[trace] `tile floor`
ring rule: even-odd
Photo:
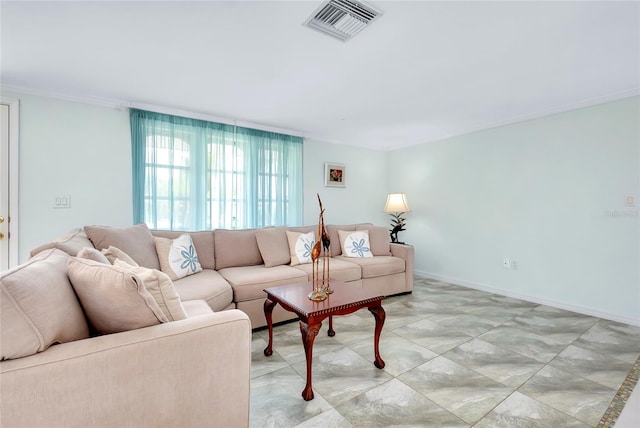
[[[334,318],[335,338],[326,336],[327,321],[314,343],[313,380],[315,399],[305,403],[300,394],[305,384],[306,367],[298,321],[274,328],[274,354],[268,358],[262,354],[269,338],[266,330],[254,331],[250,423],[251,427],[370,427],[374,426],[519,427],[596,427],[640,354],[640,328],[424,278],[416,278],[413,294],[389,298],[382,303],[387,315],[380,341],[381,355],[387,365],[382,371],[373,366],[373,316],[364,309],[348,316]]]

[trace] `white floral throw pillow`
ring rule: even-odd
[[[158,257],[160,263],[161,271],[165,273],[173,280],[179,279],[192,274],[202,271],[202,267],[199,261],[191,236],[188,234],[183,234],[173,240],[166,238],[154,237],[154,240]]]
[[[357,257],[361,258],[366,257],[373,257],[370,247],[368,231],[345,231],[339,230],[338,232],[342,249],[342,255],[349,257]]]
[[[311,252],[316,241],[314,232],[302,233],[286,231],[290,249],[291,261],[291,266],[301,264],[312,263]]]

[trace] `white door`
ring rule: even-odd
[[[17,231],[17,206],[18,152],[18,100],[8,100],[2,99],[0,106],[0,232],[0,272],[18,264]]]

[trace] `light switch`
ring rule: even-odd
[[[54,199],[54,203],[53,208],[70,208],[70,195],[63,195],[61,196],[56,196]]]
[[[635,196],[630,195],[626,196],[625,201],[626,206],[635,206],[635,202],[634,197]]]

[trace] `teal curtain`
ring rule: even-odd
[[[145,222],[152,228],[178,230],[200,230],[218,228],[243,228],[276,225],[299,225],[302,221],[302,138],[229,125],[139,110],[130,109],[132,144],[134,218],[136,222]]]

